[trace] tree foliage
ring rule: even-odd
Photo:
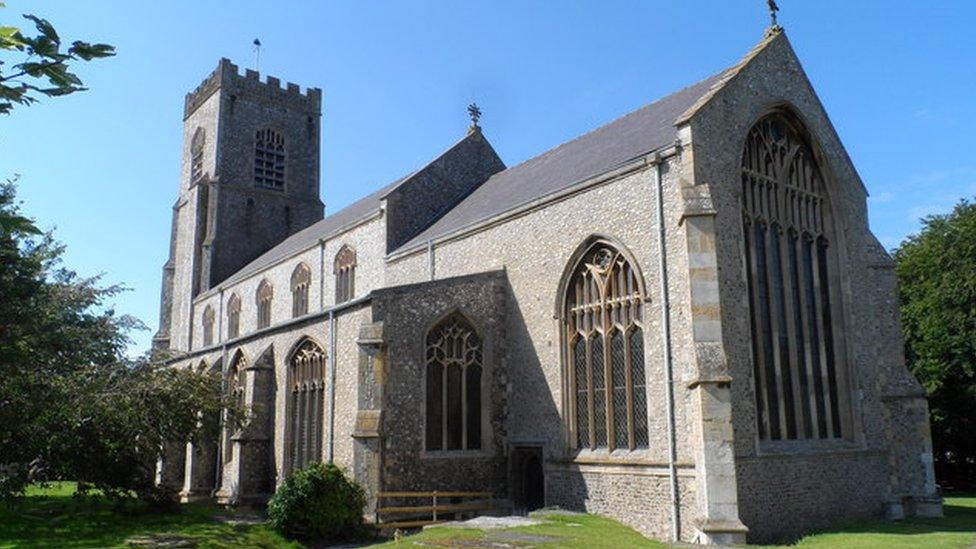
[[[901,309],[906,341],[906,357],[910,368],[929,394],[936,465],[941,481],[953,484],[976,483],[976,353],[976,203],[963,200],[948,214],[924,218],[922,230],[902,243],[894,255],[900,285]]]
[[[7,62],[0,60],[0,114],[7,114],[17,105],[29,105],[36,102],[41,95],[53,97],[66,95],[86,89],[79,77],[70,70],[72,64],[115,55],[115,47],[101,43],[92,43],[76,40],[66,47],[53,25],[48,20],[25,13],[24,18],[34,25],[37,34],[26,33],[16,26],[0,25],[0,52],[19,56],[18,62],[5,69]],[[0,8],[5,6],[0,1]]]
[[[80,480],[117,495],[135,494],[152,500],[161,496],[152,482],[154,465],[165,441],[184,441],[216,435],[218,416],[226,405],[233,420],[240,420],[240,413],[221,392],[219,375],[169,368],[146,357],[131,360],[125,356],[131,330],[142,328],[141,322],[106,307],[106,301],[125,291],[121,286],[102,286],[99,277],[83,278],[61,265],[62,248],[50,234],[41,234],[30,220],[19,213],[12,181],[0,185],[0,261],[0,497],[19,493],[27,481],[60,478]]]

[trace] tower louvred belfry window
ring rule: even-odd
[[[643,326],[643,296],[635,268],[627,258],[609,243],[601,240],[589,247],[574,268],[566,286],[563,316],[567,359],[566,372],[572,385],[568,417],[577,449],[635,450],[648,447],[647,403],[645,377]]]
[[[355,269],[357,262],[356,251],[348,245],[343,245],[337,253],[334,263],[335,287],[335,303],[341,303],[351,300],[355,294]]]
[[[830,211],[821,170],[799,124],[784,113],[773,113],[760,120],[749,132],[742,158],[741,168],[745,266],[748,283],[758,432],[760,440],[784,440],[841,438],[843,433],[841,406],[845,405],[840,387],[843,373],[834,340],[835,308],[831,290],[831,263],[835,261],[835,253],[830,240]]]
[[[260,284],[256,293],[257,315],[257,328],[260,329],[269,327],[271,323],[271,309],[273,294],[273,289],[271,285],[267,280],[263,280]]]
[[[254,178],[256,186],[273,189],[283,189],[285,181],[285,167],[286,153],[284,136],[279,132],[270,128],[264,128],[257,132],[255,138]]]
[[[322,423],[325,396],[326,354],[317,344],[310,340],[305,340],[293,354],[290,360],[290,426],[292,430],[291,441],[291,465],[294,471],[320,459],[322,451]]]
[[[191,184],[195,184],[203,178],[203,152],[206,139],[205,130],[202,128],[197,128],[191,140],[191,175],[190,173]]]
[[[294,270],[291,279],[292,301],[292,315],[294,319],[308,313],[309,299],[309,289],[311,278],[311,272],[308,266],[301,262]]]
[[[482,375],[482,341],[469,322],[459,314],[455,313],[442,321],[427,334],[426,346],[426,449],[430,451],[453,450],[477,450],[481,448],[482,431],[481,427],[482,417],[481,393]]]

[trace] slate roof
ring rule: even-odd
[[[255,273],[271,266],[283,259],[316,245],[320,239],[326,239],[341,232],[349,226],[377,211],[380,207],[380,202],[383,196],[395,188],[410,177],[406,176],[397,180],[290,236],[217,285],[223,287],[240,281]]]
[[[609,171],[637,157],[671,145],[677,137],[675,121],[722,82],[724,71],[647,105],[609,123],[520,164],[495,174],[439,219],[394,252],[407,250],[519,207],[525,204],[567,188],[587,179]],[[222,287],[238,282],[290,256],[312,247],[321,239],[336,235],[351,225],[377,211],[382,198],[417,172],[412,172],[285,239],[218,285]]]
[[[406,250],[493,217],[611,170],[637,157],[672,144],[677,137],[675,121],[720,81],[722,74],[717,74],[643,107],[545,153],[494,175],[436,222],[397,250]]]

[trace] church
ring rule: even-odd
[[[507,166],[484,134],[472,105],[472,123],[458,140],[403,177],[327,216],[320,198],[320,92],[239,69],[226,58],[185,100],[182,169],[162,287],[160,327],[153,344],[176,367],[222,372],[225,390],[250,411],[243,428],[225,429],[219,440],[166,446],[156,481],[178,491],[183,501],[212,500],[222,504],[263,504],[289,473],[313,461],[334,462],[366,490],[366,517],[374,518],[384,492],[484,492],[516,512],[548,505],[610,516],[655,539],[705,543],[767,542],[862,516],[940,516],[943,505],[934,476],[926,395],[905,366],[893,261],[868,228],[866,189],[781,27],[775,26],[737,64],[515,166]]]

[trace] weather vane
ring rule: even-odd
[[[779,27],[777,20],[777,13],[780,9],[777,4],[775,0],[767,0],[768,7],[770,16],[770,29],[778,29]]]
[[[255,71],[259,71],[260,53],[262,45],[260,40],[257,38],[255,38],[252,43],[255,56]]]
[[[476,103],[472,103],[468,106],[467,110],[472,122],[471,129],[480,127],[478,124],[482,113]]]

